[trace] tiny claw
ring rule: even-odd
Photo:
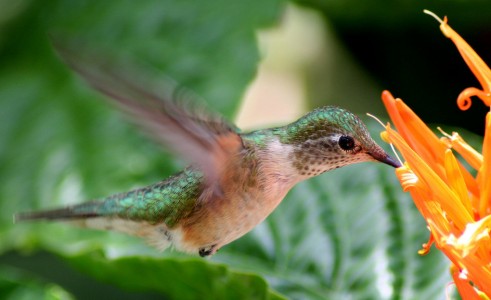
[[[210,256],[216,253],[219,250],[215,247],[218,245],[212,245],[212,246],[200,248],[198,253],[201,257],[205,257]]]

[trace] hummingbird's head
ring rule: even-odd
[[[280,136],[281,143],[292,145],[289,156],[294,166],[302,176],[314,176],[332,169],[356,163],[370,161],[378,161],[396,167],[401,167],[400,163],[389,156],[371,137],[366,127],[358,117],[347,110],[336,107],[328,106],[313,111],[293,123],[283,127]]]

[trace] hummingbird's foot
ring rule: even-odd
[[[199,249],[199,255],[202,257],[210,256],[214,254],[219,250],[215,248],[217,245],[216,244],[208,247],[204,247]]]

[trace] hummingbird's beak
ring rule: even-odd
[[[401,163],[390,156],[384,151],[380,151],[382,152],[371,153],[372,157],[381,162],[394,167],[394,168],[398,168],[402,166]]]
[[[394,167],[394,168],[398,168],[402,166],[400,162],[397,160],[396,160],[387,154],[385,158],[386,159],[380,160],[380,161]]]

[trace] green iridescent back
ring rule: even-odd
[[[181,172],[165,180],[152,185],[125,193],[118,194],[99,200],[79,205],[75,207],[77,213],[95,214],[99,216],[115,216],[136,221],[143,220],[152,223],[157,223],[164,222],[170,229],[182,218],[192,212],[195,207],[202,188],[203,174],[195,169],[187,168]]]

